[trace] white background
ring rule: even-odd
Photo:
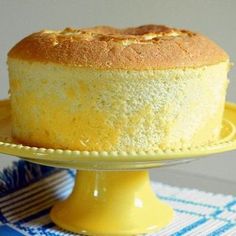
[[[0,0],[0,98],[6,98],[8,89],[8,81],[6,61],[6,56],[9,49],[18,41],[30,33],[44,29],[61,29],[65,27],[81,27],[107,24],[119,27],[134,26],[149,23],[162,24],[189,29],[201,32],[215,41],[225,49],[229,53],[232,62],[236,62],[236,0],[230,0],[153,0],[66,0]],[[222,191],[236,193],[236,152],[224,153],[226,154],[215,155],[210,158],[199,160],[190,164],[173,167],[159,170],[160,169],[153,170],[152,176],[157,177],[164,181],[176,184],[199,186],[210,191],[214,184],[214,191]],[[229,101],[236,102],[236,65],[230,73],[230,85],[227,98]],[[9,157],[0,159],[1,166],[7,165]],[[196,184],[191,176],[195,176],[198,179]],[[222,184],[227,183],[225,186],[231,186],[226,189]],[[178,175],[183,176],[182,180],[178,179]],[[201,184],[207,179],[207,184]],[[181,181],[186,178],[186,182]]]

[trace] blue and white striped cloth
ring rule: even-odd
[[[0,235],[8,236],[33,235],[60,236],[72,236],[73,234],[58,228],[50,219],[48,214],[52,205],[60,199],[66,198],[71,191],[74,181],[74,172],[69,170],[61,170],[37,165],[22,161],[14,163],[12,167],[4,170],[0,175]],[[163,200],[172,205],[175,211],[175,219],[170,225],[154,235],[163,236],[217,236],[222,235],[232,236],[236,235],[236,197],[227,195],[207,193],[194,189],[183,189],[166,185],[159,183],[153,183],[153,187],[158,196]]]

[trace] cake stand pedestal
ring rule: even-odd
[[[79,171],[77,174],[73,191],[69,198],[64,201],[60,202],[54,206],[50,214],[53,221],[61,227],[74,232],[82,233],[88,235],[132,235],[142,233],[148,233],[157,231],[170,223],[173,217],[173,212],[172,208],[158,199],[150,186],[148,171],[113,172],[109,171]]]
[[[209,145],[183,149],[167,150],[158,149],[154,151],[144,152],[119,152],[75,151],[67,150],[49,149],[25,146],[12,139],[11,134],[11,129],[10,108],[9,101],[0,101],[0,153],[16,156],[28,161],[45,165],[67,168],[72,168],[80,170],[76,176],[74,188],[70,196],[65,200],[57,203],[52,209],[50,214],[53,221],[59,226],[73,232],[89,235],[129,235],[149,233],[157,231],[169,224],[172,220],[174,215],[171,206],[160,201],[152,190],[147,170],[145,169],[181,163],[211,154],[223,152],[236,149],[236,105],[228,103],[226,104],[223,124],[220,137],[218,141]]]

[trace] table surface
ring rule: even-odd
[[[17,233],[16,230],[28,235],[52,235],[56,236],[67,235],[74,235],[57,227],[50,219],[49,214],[51,207],[55,201],[65,198],[70,194],[74,181],[74,172],[64,169],[56,171],[50,168],[38,167],[25,162],[21,162],[14,165],[14,171],[6,171],[10,185],[9,186],[14,188],[11,183],[23,184],[27,180],[34,182],[23,189],[18,189],[2,197],[0,205],[1,209],[1,217],[3,225],[0,224],[0,235],[23,235]],[[152,188],[162,201],[169,203],[175,209],[175,217],[171,224],[158,232],[150,235],[167,236],[165,235],[212,236],[223,236],[236,235],[236,197],[230,195],[214,194],[187,188],[180,188],[156,182],[152,182]],[[172,176],[168,175],[169,169],[163,168],[164,174],[160,168],[152,171],[153,178],[159,177],[154,174],[159,174],[163,177],[167,177],[169,183],[171,178],[174,184],[184,184],[186,187],[186,183],[181,183],[181,178],[189,179],[192,187],[195,180],[198,186],[202,179],[185,176],[171,171]],[[16,175],[16,171],[19,166],[21,171]],[[34,173],[29,179],[28,173]],[[21,172],[25,170],[26,176]],[[43,178],[38,180],[39,175]]]
[[[163,169],[165,168],[161,169],[153,169],[150,171],[151,179],[155,181],[157,181],[174,186],[190,188],[194,188],[200,190],[208,192],[217,193],[227,194],[236,196],[236,183],[232,181],[228,180],[224,180],[219,178],[211,177],[199,174],[195,174],[182,171],[178,170],[168,169],[169,168]]]

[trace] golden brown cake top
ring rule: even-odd
[[[8,54],[9,58],[15,58],[35,62],[49,63],[50,62],[73,66],[88,67],[104,69],[132,69],[136,70],[149,69],[162,69],[192,67],[197,67],[214,64],[228,60],[228,56],[225,51],[213,42],[203,35],[186,30],[173,28],[162,25],[143,25],[143,26],[121,29],[106,26],[78,29],[67,28],[61,31],[44,30],[30,35],[22,40],[13,47]]]

